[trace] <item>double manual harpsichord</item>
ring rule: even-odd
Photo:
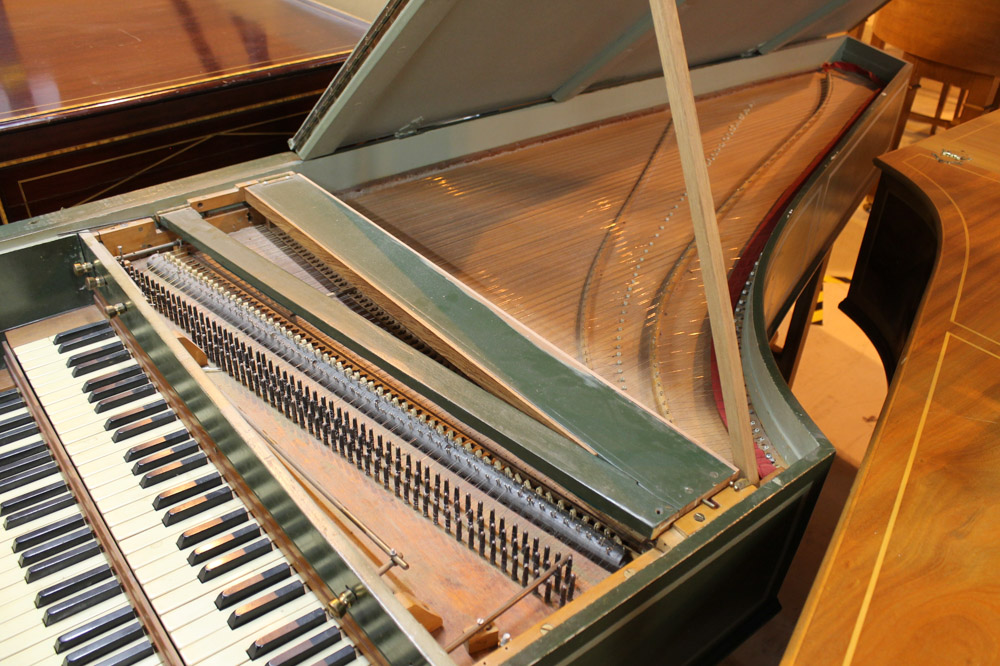
[[[107,574],[80,582],[79,594],[107,583],[109,599],[41,629],[17,649],[47,653],[92,619],[102,627],[73,649],[176,663],[525,662],[543,661],[706,660],[722,653],[766,616],[830,459],[831,448],[801,413],[774,369],[767,341],[871,179],[870,158],[885,149],[901,99],[905,65],[854,41],[815,39],[865,14],[866,4],[778,11],[773,23],[702,40],[705,26],[729,16],[699,4],[682,11],[713,191],[736,300],[761,484],[749,485],[735,467],[715,395],[706,313],[671,112],[666,108],[648,7],[642,3],[511,3],[498,13],[490,2],[426,3],[391,2],[296,136],[291,153],[40,218],[3,230],[0,260],[12,294],[0,307],[12,383],[39,431],[12,442],[33,462],[11,473],[47,475],[0,487],[0,502],[39,515],[11,537],[66,519],[42,507],[80,505],[71,549],[92,543],[86,565]],[[39,616],[36,582],[19,595]]]

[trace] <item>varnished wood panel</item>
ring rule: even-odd
[[[0,1],[0,222],[8,222],[286,150],[289,139],[367,27],[362,22],[340,13],[298,0],[191,2],[187,0],[144,0],[134,3],[80,3],[49,0],[38,2]]]
[[[929,205],[940,228],[938,260],[867,455],[785,659],[788,664],[937,663],[996,663],[1000,658],[1000,599],[996,587],[996,568],[1000,560],[996,544],[1000,467],[996,444],[1000,439],[1000,322],[995,305],[999,238],[995,215],[1000,206],[1000,172],[995,167],[1000,135],[1000,114],[994,113],[882,158],[883,171]],[[938,152],[942,146],[971,158],[959,163]]]

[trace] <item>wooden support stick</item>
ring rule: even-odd
[[[734,461],[736,465],[752,484],[759,482],[749,423],[749,413],[735,330],[731,300],[729,296],[720,238],[705,157],[675,0],[650,0],[652,14],[683,171],[693,223],[695,239],[700,259],[713,341],[717,359]]]

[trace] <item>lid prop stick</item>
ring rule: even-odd
[[[734,462],[750,483],[755,484],[759,482],[749,423],[749,411],[735,330],[731,300],[729,296],[720,237],[711,190],[676,4],[673,0],[650,0],[652,15],[686,187],[707,301],[711,332],[716,354]]]

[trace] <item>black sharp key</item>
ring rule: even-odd
[[[260,536],[260,527],[255,522],[242,527],[235,531],[216,538],[194,549],[188,554],[187,561],[192,566],[205,562],[245,543],[249,542]]]
[[[184,483],[158,494],[153,501],[153,507],[157,510],[164,509],[177,503],[208,491],[222,483],[222,477],[216,472]]]
[[[144,433],[175,421],[177,417],[175,413],[171,411],[163,412],[126,426],[115,431],[111,438],[113,442],[121,442]]]
[[[31,414],[24,414],[4,420],[0,420],[0,433],[5,433],[26,425],[34,423],[34,420]]]
[[[323,609],[315,609],[280,627],[257,638],[246,651],[251,660],[255,660],[276,649],[286,644],[292,640],[325,623],[328,619]]]
[[[132,468],[132,474],[137,476],[162,467],[167,464],[198,453],[200,449],[199,445],[193,441],[183,443],[145,457],[135,462]]]
[[[235,629],[262,616],[271,611],[305,594],[305,585],[300,581],[295,581],[263,595],[235,609],[226,620],[231,629]]]
[[[224,532],[234,528],[248,520],[248,515],[245,509],[240,508],[191,528],[180,535],[177,541],[178,548],[182,550]]]
[[[131,666],[154,654],[154,648],[148,640],[144,640],[139,643],[123,651],[104,661],[98,663],[97,666]]]
[[[125,453],[124,461],[131,461],[151,455],[151,454],[182,442],[189,438],[187,431],[182,428],[177,431],[164,436],[161,436],[149,441],[131,448]]]
[[[104,426],[106,430],[116,430],[169,409],[165,400],[159,399],[116,414],[107,419]]]
[[[259,592],[272,585],[290,577],[292,572],[290,566],[286,563],[281,563],[260,573],[252,575],[237,583],[222,590],[215,600],[216,607],[220,610],[227,608]]]
[[[29,583],[39,580],[97,555],[102,551],[96,540],[88,543],[74,548],[28,568],[25,574],[25,581]]]
[[[20,394],[17,388],[11,388],[0,393],[0,404],[5,404],[11,401],[15,400],[20,399]]]
[[[57,353],[64,354],[102,340],[113,338],[115,334],[112,328],[108,327],[106,329],[91,333],[87,335],[76,338],[58,345]]]
[[[17,399],[6,402],[0,403],[0,415],[5,414],[24,408],[26,405],[23,399],[18,396]]]
[[[128,376],[124,378],[96,389],[90,392],[87,398],[89,403],[99,403],[103,401],[116,396],[124,392],[144,386],[150,383],[148,378],[140,372]]]
[[[14,539],[12,545],[13,552],[20,552],[26,549],[34,547],[47,541],[85,526],[86,522],[82,514],[68,517],[23,534]]]
[[[44,626],[50,626],[64,619],[114,597],[122,593],[122,589],[117,580],[112,580],[99,584],[76,596],[48,607],[43,614],[43,622]]]
[[[39,432],[38,424],[33,422],[0,434],[0,445],[6,445],[23,439]]]
[[[35,607],[40,608],[47,606],[62,600],[73,594],[84,590],[97,583],[113,577],[112,571],[109,565],[105,564],[59,582],[38,592],[35,598]]]
[[[8,463],[0,467],[0,480],[7,480],[23,473],[44,465],[52,460],[50,452],[46,448],[44,451],[13,462]]]
[[[187,501],[166,511],[161,519],[164,526],[171,526],[230,500],[233,496],[232,490],[227,487],[222,487],[196,498]]]
[[[4,466],[12,462],[26,458],[49,450],[45,443],[41,441],[37,441],[32,443],[19,446],[0,452],[0,467]]]
[[[111,329],[110,322],[106,320],[87,324],[61,332],[55,335],[53,341],[57,345],[70,340],[86,336],[100,331],[106,329]]]
[[[85,382],[82,389],[83,393],[90,393],[101,388],[111,385],[124,380],[130,377],[139,376],[145,377],[139,365],[137,364],[100,375],[90,379]]]
[[[173,478],[179,475],[207,464],[207,458],[203,452],[184,459],[170,463],[144,475],[140,481],[141,488],[148,488]]]
[[[152,384],[147,382],[138,386],[118,392],[115,395],[98,400],[94,410],[98,414],[104,413],[110,410],[118,408],[137,400],[155,394],[156,390]]]
[[[257,541],[215,558],[202,567],[197,576],[202,583],[207,582],[246,563],[264,555],[272,550],[273,544],[267,537],[263,537]]]
[[[118,352],[104,356],[100,358],[74,367],[71,373],[73,377],[83,377],[103,369],[129,360],[131,357],[127,350],[123,350]]]
[[[61,653],[76,647],[121,625],[136,617],[134,609],[130,606],[126,606],[89,622],[59,636],[56,640],[54,647],[56,653]]]
[[[357,655],[354,646],[347,645],[315,662],[312,666],[345,666],[355,660]]]
[[[315,635],[284,652],[274,657],[267,662],[267,666],[291,666],[299,664],[323,650],[335,644],[341,640],[340,628],[332,627]]]
[[[83,352],[71,355],[66,361],[66,367],[76,367],[114,354],[124,349],[124,345],[121,341],[117,340],[108,344]]]
[[[43,518],[62,509],[77,504],[75,499],[69,492],[65,494],[52,498],[34,506],[11,514],[4,518],[4,529],[10,529],[20,525],[24,525]]]
[[[94,539],[92,532],[89,528],[84,528],[62,536],[30,549],[23,551],[18,559],[19,566],[24,567],[37,563]]]
[[[13,512],[28,508],[50,498],[61,494],[67,490],[67,483],[61,480],[15,497],[13,497],[0,503],[0,516],[8,515]]]
[[[21,473],[0,482],[0,494],[14,490],[23,486],[28,483],[50,476],[59,474],[59,469],[57,463],[51,462]]]
[[[126,626],[118,629],[106,636],[96,640],[81,648],[67,654],[63,662],[64,666],[82,666],[93,662],[102,657],[106,656],[132,642],[144,637],[143,627],[137,621]]]

